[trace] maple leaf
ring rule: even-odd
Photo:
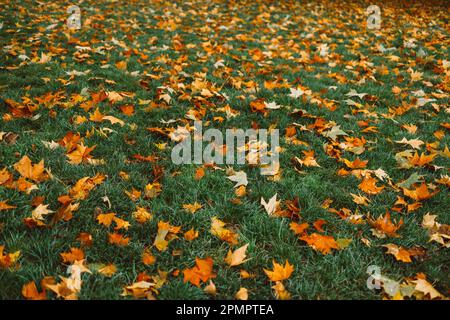
[[[433,191],[435,192],[430,193],[425,183],[422,183],[420,186],[413,190],[409,190],[405,188],[403,190],[405,196],[409,197],[414,200],[419,201],[425,200],[430,198],[435,195],[438,191],[439,190]]]
[[[5,186],[9,185],[12,181],[12,176],[8,171],[6,168],[2,168],[4,169],[0,170],[0,186]]]
[[[70,197],[74,200],[82,200],[86,199],[89,194],[89,192],[95,188],[95,186],[102,184],[105,178],[105,176],[98,174],[97,175],[91,178],[89,177],[85,177],[78,180],[74,186],[70,189],[69,193]]]
[[[69,163],[76,165],[78,164],[85,163],[89,162],[89,161],[92,157],[93,156],[89,154],[96,148],[96,146],[90,147],[85,146],[83,143],[77,145],[75,150],[71,152],[66,155],[69,159]]]
[[[398,237],[398,234],[396,232],[402,225],[403,224],[403,220],[401,218],[397,225],[393,223],[390,218],[390,212],[385,212],[387,213],[383,216],[379,216],[376,220],[372,219],[369,215],[368,220],[369,224],[374,228],[375,235],[382,238],[383,237],[387,236],[394,237]]]
[[[70,252],[60,253],[62,254],[60,254],[63,259],[63,262],[66,263],[72,264],[76,261],[85,259],[84,258],[84,251],[78,248],[70,248]]]
[[[122,101],[124,98],[120,93],[113,91],[109,91],[111,92],[106,92],[106,95],[108,99],[111,103],[114,103]]]
[[[360,205],[368,206],[370,200],[364,196],[358,195],[356,195],[352,193],[349,194],[353,197],[353,202]]]
[[[420,256],[425,254],[425,251],[417,248],[413,249],[408,249],[398,246],[394,244],[387,244],[382,246],[388,249],[386,253],[392,255],[398,260],[396,261],[400,261],[408,263],[412,262],[411,257],[412,256]]]
[[[123,229],[127,230],[129,228],[130,224],[129,222],[124,220],[117,217],[113,217],[115,218],[113,219],[116,225],[114,228],[114,230],[118,230]]]
[[[307,151],[302,151],[305,156],[303,159],[296,157],[293,158],[296,163],[300,164],[300,166],[313,167],[320,167],[320,166],[317,162],[314,155],[315,154],[314,150],[311,150]]]
[[[149,184],[148,183],[145,187],[144,192],[144,197],[147,199],[151,199],[155,198],[162,192],[161,185],[159,182],[154,182]]]
[[[184,237],[187,241],[191,241],[197,238],[199,234],[198,231],[194,230],[194,228],[191,228],[191,229],[186,232],[185,231]]]
[[[441,224],[435,221],[438,215],[432,215],[428,213],[423,216],[422,225],[423,228],[427,229],[430,236],[430,241],[434,241],[438,243],[447,248],[450,248],[450,226],[445,224]]]
[[[375,195],[381,192],[384,188],[384,186],[379,187],[376,185],[377,181],[375,178],[369,177],[365,177],[362,182],[357,187],[368,194]]]
[[[349,135],[347,133],[340,129],[340,126],[336,125],[332,127],[331,130],[323,132],[322,135],[329,138],[333,140],[336,140],[338,136],[345,136]]]
[[[271,270],[264,269],[264,271],[268,277],[271,281],[282,281],[288,279],[294,271],[294,267],[288,262],[288,260],[285,261],[285,265],[278,264],[275,260],[272,261],[273,265],[273,269]]]
[[[415,285],[415,290],[418,291],[424,295],[428,295],[431,299],[440,298],[444,296],[440,293],[425,279],[418,278],[417,280],[413,281],[412,281]]]
[[[43,141],[43,140],[41,141],[42,143],[47,149],[54,150],[60,147],[60,144],[52,140],[51,142]]]
[[[37,164],[33,165],[31,161],[28,157],[29,156],[24,156],[18,162],[14,164],[14,169],[20,173],[22,177],[30,179],[34,181],[35,182],[40,182],[48,179],[49,178],[47,174],[45,172],[44,164],[44,160],[42,160]]]
[[[201,167],[196,170],[194,179],[197,180],[199,180],[203,178],[205,174],[205,172],[204,168]]]
[[[251,273],[250,273],[247,271],[243,269],[241,269],[240,272],[240,277],[243,279],[248,279],[255,278],[256,276],[255,274]]]
[[[129,242],[130,238],[128,238],[121,234],[115,233],[109,233],[108,236],[108,240],[110,244],[114,244],[118,246],[127,246]]]
[[[322,219],[319,219],[315,221],[313,225],[316,230],[320,232],[324,232],[324,230],[322,228],[323,225],[326,224],[326,220]]]
[[[171,129],[174,130],[168,134],[170,135],[168,135],[171,140],[175,142],[179,142],[184,141],[184,140],[189,138],[190,137],[190,133],[189,130],[184,127],[178,126],[176,130]]]
[[[188,212],[192,213],[192,214],[196,212],[203,207],[202,205],[197,202],[192,203],[194,204],[183,204],[183,208]]]
[[[144,208],[138,206],[136,209],[136,211],[132,213],[134,219],[140,223],[141,224],[143,224],[152,219],[153,215]]]
[[[233,174],[227,177],[230,180],[236,183],[234,187],[235,188],[239,187],[240,186],[247,186],[248,183],[247,178],[247,174],[243,171],[239,171],[237,172],[233,172]]]
[[[114,264],[110,264],[98,269],[98,272],[107,277],[111,277],[117,272],[117,268]]]
[[[46,300],[47,296],[45,290],[41,292],[39,292],[34,281],[32,281],[23,285],[22,290],[22,295],[28,300]]]
[[[204,292],[210,295],[215,296],[217,293],[217,289],[215,285],[212,280],[209,280],[209,284],[204,288]]]
[[[155,285],[154,283],[147,281],[138,281],[130,285],[123,288],[122,296],[132,295],[134,297],[139,299],[142,298],[146,298],[150,300],[154,300],[153,294],[153,290],[152,290]]]
[[[3,268],[9,268],[13,267],[18,260],[20,256],[20,251],[15,251],[14,253],[10,253],[4,254],[4,246],[0,245],[0,269]]]
[[[47,209],[48,205],[44,205],[40,204],[39,206],[35,208],[32,212],[32,218],[36,220],[44,220],[44,216],[50,213],[54,212],[54,211]]]
[[[235,250],[234,252],[230,249],[224,261],[231,267],[239,265],[249,260],[247,258],[245,261],[246,255],[246,251],[249,244],[247,244]]]
[[[208,258],[202,259],[196,258],[196,265],[192,268],[183,270],[184,278],[183,283],[189,282],[198,287],[200,286],[200,282],[206,282],[211,279],[217,277],[213,272],[213,259],[210,257],[206,257]]]
[[[265,107],[268,109],[272,110],[276,110],[281,108],[281,106],[276,104],[275,102],[271,102],[269,103],[265,102]]]
[[[246,288],[242,287],[241,287],[235,295],[235,298],[238,300],[248,300],[248,290]]]
[[[238,235],[232,231],[228,229],[225,228],[226,223],[220,220],[215,217],[212,217],[211,220],[212,221],[211,226],[211,233],[216,236],[222,240],[234,245],[235,244],[237,244]]]
[[[339,249],[338,243],[335,240],[332,236],[321,235],[316,233],[314,233],[310,235],[304,234],[304,235],[300,237],[300,240],[304,241],[311,247],[315,250],[320,252],[323,254],[328,254],[330,253],[332,249]]]
[[[289,96],[295,99],[299,98],[301,96],[306,93],[306,92],[301,89],[290,88],[290,92]]]
[[[264,208],[269,216],[272,216],[275,212],[278,207],[280,202],[276,200],[277,196],[277,194],[276,194],[267,202],[265,201],[263,197],[261,197],[260,203]]]
[[[97,219],[98,223],[103,225],[107,227],[109,227],[113,221],[115,217],[115,213],[106,213],[104,214],[102,213],[98,215],[96,219]]]
[[[133,187],[131,192],[125,190],[125,194],[127,194],[127,195],[132,201],[136,202],[141,196],[142,192],[134,188]]]
[[[309,225],[310,224],[306,223],[299,224],[295,222],[291,222],[289,226],[290,226],[290,228],[294,233],[296,235],[300,235],[304,233],[309,226]]]
[[[417,174],[415,171],[409,178],[397,184],[397,186],[403,188],[408,189],[414,184],[420,182],[423,177],[424,176]]]
[[[412,156],[412,157],[408,159],[409,163],[414,166],[420,166],[418,167],[424,166],[432,162],[433,160],[437,155],[438,154],[434,154],[426,155],[423,153],[419,156],[417,152]]]
[[[337,239],[336,242],[338,245],[339,249],[344,249],[350,245],[353,240],[349,238],[347,239],[343,238],[345,239],[339,238],[341,239]]]
[[[128,116],[130,116],[134,114],[135,109],[133,105],[122,105],[124,106],[120,106],[120,109],[122,113]]]
[[[106,120],[110,122],[112,123],[110,124],[119,124],[120,126],[124,126],[125,124],[126,123],[122,120],[113,116],[104,116],[103,115],[102,120]]]
[[[257,100],[250,102],[251,113],[252,112],[256,112],[263,113],[263,114],[267,113],[266,104],[267,103],[263,100],[265,99],[257,99]]]
[[[7,204],[7,202],[5,201],[0,201],[0,211],[13,209],[18,207],[11,205]]]
[[[143,254],[142,257],[142,262],[146,265],[151,265],[155,264],[156,260],[156,257],[149,251],[151,250],[146,249]]]
[[[423,72],[414,71],[410,68],[408,71],[410,72],[411,80],[413,82],[418,81],[422,79]]]
[[[272,288],[274,291],[275,298],[278,300],[289,300],[291,299],[291,295],[290,294],[286,289],[282,282],[277,280],[274,286],[272,286]]]
[[[82,246],[86,246],[88,247],[92,246],[93,239],[92,235],[88,233],[83,232],[79,234],[76,240],[80,242]]]
[[[405,144],[409,145],[415,149],[420,149],[421,145],[425,144],[424,143],[423,141],[416,139],[407,140],[405,137],[401,140],[397,141],[395,141],[396,143]]]
[[[167,249],[169,242],[175,233],[176,234],[179,232],[181,228],[180,227],[172,226],[168,223],[163,221],[159,221],[158,224],[158,232],[156,237],[154,241],[154,244],[159,251],[163,251],[167,250]]]
[[[346,164],[348,168],[353,169],[361,169],[366,167],[368,162],[368,160],[361,161],[358,157],[357,159],[352,162],[346,159],[343,159],[344,163]]]

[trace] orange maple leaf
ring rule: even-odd
[[[70,248],[70,252],[65,252],[60,254],[63,259],[64,264],[65,263],[72,264],[76,261],[79,261],[84,259],[84,251],[78,248]]]
[[[435,192],[430,193],[425,183],[422,183],[420,186],[413,190],[403,189],[404,194],[410,198],[417,201],[420,201],[428,199],[435,195],[438,191],[437,189]]]
[[[32,281],[23,285],[22,290],[22,295],[28,300],[46,300],[47,298],[45,290],[41,291],[43,292],[38,292],[38,290],[34,281]]]
[[[129,242],[130,238],[128,238],[121,234],[115,233],[109,233],[109,243],[114,244],[120,246],[127,246]]]
[[[7,186],[7,187],[12,183],[13,179],[12,175],[9,172],[6,168],[2,168],[4,169],[0,170],[0,186]]]
[[[134,114],[135,109],[133,105],[124,105],[120,107],[120,109],[124,115],[130,116]]]
[[[432,162],[433,160],[437,155],[437,153],[426,155],[423,153],[419,156],[417,152],[416,151],[412,158],[409,158],[408,161],[414,166],[424,166]]]
[[[69,153],[74,150],[79,143],[81,139],[81,137],[78,133],[76,134],[72,133],[74,132],[69,131],[58,143],[62,146],[66,148],[66,152]]]
[[[5,210],[13,209],[17,207],[15,206],[7,204],[7,202],[5,201],[0,201],[0,211]]]
[[[195,180],[199,180],[203,178],[205,174],[205,171],[203,167],[200,167],[196,170],[194,178]]]
[[[195,230],[193,229],[195,228],[191,228],[191,229],[184,233],[184,237],[187,241],[191,241],[197,238],[199,234],[199,232]]]
[[[182,205],[184,210],[185,209],[188,213],[189,212],[193,214],[194,213],[203,207],[202,205],[197,202],[196,202],[192,204],[184,204]]]
[[[309,225],[310,224],[306,223],[299,224],[295,222],[291,222],[290,225],[290,230],[292,230],[293,231],[295,235],[303,234],[305,231],[309,226]]]
[[[288,262],[288,260],[285,261],[285,265],[283,267],[280,263],[279,265],[274,259],[273,262],[273,268],[272,272],[271,270],[264,269],[264,271],[268,277],[271,281],[282,281],[289,278],[293,272],[294,271],[294,267]]]
[[[183,270],[184,278],[183,283],[189,282],[198,287],[200,286],[200,282],[206,282],[211,279],[217,277],[213,272],[213,260],[210,256],[205,259],[196,258],[196,265],[192,268]]]
[[[31,161],[28,157],[29,156],[23,156],[14,166],[15,170],[19,172],[20,173],[22,177],[30,179],[36,182],[40,182],[48,179],[49,178],[47,174],[45,172],[44,164],[44,160],[42,160],[37,164],[33,165]]]
[[[20,251],[17,251],[13,253],[4,254],[4,246],[1,246],[0,244],[0,269],[3,268],[9,268],[13,266],[16,263],[20,256]]]
[[[419,247],[415,248],[408,249],[398,246],[394,244],[387,244],[382,246],[388,249],[386,253],[391,254],[395,257],[397,261],[400,261],[408,263],[412,262],[411,257],[414,256],[421,256],[425,254],[425,250]]]
[[[73,164],[77,164],[89,162],[89,161],[92,157],[93,156],[89,154],[96,148],[95,144],[93,147],[87,147],[82,143],[77,145],[75,150],[71,152],[66,155],[70,160],[69,163]]]
[[[375,220],[368,216],[368,220],[369,224],[373,226],[376,230],[377,231],[382,233],[380,234],[384,234],[393,237],[398,237],[398,234],[396,232],[402,225],[403,224],[403,220],[401,218],[397,225],[393,223],[390,218],[390,213],[386,212],[385,216],[380,216]]]
[[[106,213],[104,214],[102,213],[98,215],[97,218],[98,223],[103,225],[107,227],[109,227],[113,221],[115,217],[115,213]]]
[[[369,177],[365,177],[361,183],[359,184],[358,188],[368,194],[375,195],[381,192],[384,188],[384,186],[378,187],[376,184],[377,180],[375,178]]]
[[[308,235],[306,234],[299,238],[304,241],[311,247],[315,250],[321,252],[322,254],[326,254],[330,253],[332,249],[339,249],[338,243],[335,240],[332,236],[321,235],[317,233],[312,233],[314,234]]]
[[[346,164],[348,168],[353,169],[361,169],[366,167],[368,162],[368,160],[365,160],[363,161],[358,158],[352,162],[344,158],[343,160],[345,164]]]
[[[212,220],[211,229],[211,233],[216,236],[222,240],[234,245],[237,244],[238,240],[238,235],[232,231],[228,229],[225,228],[225,223],[213,216]]]
[[[97,175],[91,178],[90,177],[86,177],[79,179],[73,187],[69,190],[69,194],[72,199],[75,200],[82,200],[86,199],[89,194],[90,191],[95,188],[95,186],[102,184],[105,178],[105,176],[100,174],[97,174]]]
[[[263,114],[267,113],[266,104],[265,106],[264,99],[258,99],[251,102],[250,101],[250,106],[251,112],[256,112],[263,113]]]

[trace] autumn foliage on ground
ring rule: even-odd
[[[81,1],[81,29],[68,30],[67,1],[1,1],[0,114],[0,299],[446,299],[449,295],[450,226],[449,203],[449,85],[450,73],[448,12],[444,1],[399,1],[380,4],[382,21],[381,30],[366,29],[365,1]],[[180,132],[194,132],[193,121],[201,120],[205,128],[278,129],[280,133],[280,160],[272,171],[262,175],[259,165],[206,164],[176,165],[171,162],[171,150],[180,140]],[[381,273],[367,274],[368,266],[376,266]],[[379,282],[378,290],[367,284]]]

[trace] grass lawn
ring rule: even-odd
[[[363,1],[80,1],[81,28],[68,29],[68,1],[0,1],[0,203],[0,299],[131,299],[135,298],[178,299],[415,299],[446,298],[450,292],[449,135],[449,105],[450,79],[448,11],[444,1],[398,1],[381,5],[381,29],[367,29],[366,9],[371,3]],[[280,137],[279,171],[262,176],[258,164],[173,164],[170,155],[181,127],[191,131],[195,120],[201,120],[205,129],[279,129]],[[368,282],[381,284],[377,290],[367,288],[369,265],[380,269]],[[244,172],[248,181],[238,188],[228,177]],[[269,200],[276,194],[278,202],[266,210],[260,199]],[[229,251],[235,252],[236,266],[226,259]]]

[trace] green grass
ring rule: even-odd
[[[213,257],[217,298],[232,299],[241,286],[249,289],[249,299],[274,299],[273,290],[262,268],[272,268],[272,259],[283,263],[286,259],[296,267],[293,275],[284,282],[293,299],[379,299],[383,295],[366,287],[368,265],[379,265],[386,276],[398,280],[423,272],[436,289],[445,294],[450,290],[449,250],[431,241],[421,223],[424,213],[437,214],[439,223],[450,224],[448,189],[439,184],[439,192],[411,214],[392,213],[394,220],[405,219],[398,238],[380,239],[373,237],[368,224],[353,225],[320,207],[325,199],[333,199],[333,208],[346,208],[377,217],[392,207],[399,193],[387,186],[383,192],[370,198],[370,205],[362,208],[353,202],[350,193],[359,193],[357,177],[340,177],[335,172],[345,166],[322,151],[327,139],[313,132],[298,131],[297,136],[311,147],[291,145],[280,139],[284,151],[280,156],[282,179],[276,183],[258,174],[260,169],[234,165],[248,174],[247,194],[238,206],[230,201],[235,198],[233,184],[221,170],[207,170],[204,179],[194,180],[196,165],[175,166],[170,160],[171,140],[147,132],[146,127],[164,127],[160,120],[182,119],[193,103],[177,99],[181,90],[172,95],[171,108],[147,110],[137,103],[139,99],[156,101],[157,87],[174,85],[169,76],[176,75],[179,83],[191,84],[195,73],[206,72],[206,78],[229,97],[228,101],[209,99],[216,106],[208,107],[203,122],[225,114],[214,110],[227,104],[241,113],[237,117],[210,123],[213,128],[251,128],[253,121],[263,129],[275,124],[282,134],[293,122],[307,126],[315,121],[290,114],[297,107],[337,124],[350,135],[372,141],[360,158],[368,161],[368,169],[383,168],[396,184],[417,171],[429,184],[448,172],[448,157],[438,155],[432,163],[445,168],[434,171],[426,168],[398,169],[394,155],[407,148],[392,141],[415,138],[431,143],[437,140],[433,135],[448,118],[448,98],[436,99],[441,111],[436,111],[429,104],[389,120],[382,116],[390,109],[412,101],[412,92],[422,89],[427,95],[438,92],[436,87],[449,79],[433,70],[440,60],[448,60],[448,14],[438,6],[396,7],[383,5],[383,29],[378,37],[363,27],[364,11],[369,4],[363,2],[323,4],[323,10],[312,11],[316,2],[240,2],[228,6],[225,1],[202,4],[180,2],[176,7],[170,3],[141,1],[120,4],[110,1],[83,1],[82,20],[91,19],[91,24],[71,34],[86,46],[110,45],[114,47],[103,55],[91,52],[88,60],[80,62],[75,59],[76,48],[65,35],[66,1],[54,1],[41,9],[35,1],[0,2],[2,27],[0,41],[3,50],[0,59],[0,117],[9,113],[5,99],[21,102],[24,96],[34,100],[47,94],[60,92],[67,108],[57,104],[39,104],[39,119],[15,118],[10,121],[0,120],[0,131],[19,134],[16,144],[0,143],[0,166],[14,173],[13,164],[26,154],[36,163],[43,159],[55,178],[41,183],[30,195],[0,186],[0,199],[18,208],[0,212],[0,243],[7,252],[22,251],[18,269],[0,269],[0,299],[21,299],[21,286],[30,281],[39,282],[44,276],[67,276],[60,254],[80,245],[76,239],[80,232],[92,233],[94,245],[84,250],[88,263],[114,263],[119,271],[109,279],[97,273],[84,274],[79,299],[119,299],[123,287],[134,282],[140,272],[155,274],[159,270],[170,271],[192,268],[196,257]],[[328,255],[314,251],[289,231],[289,219],[269,217],[259,203],[262,196],[267,199],[276,194],[283,201],[299,197],[301,221],[312,223],[318,219],[326,219],[325,232],[336,238],[352,238],[351,246]],[[59,209],[58,196],[65,194],[77,180],[97,173],[107,175],[105,182],[94,189],[68,222],[61,221],[49,228],[29,228],[22,222],[32,211],[31,198],[42,195],[51,210]],[[77,126],[71,120],[78,115],[90,117],[78,104],[69,103],[71,94],[79,94],[85,87],[93,94],[102,90],[132,92],[135,96],[113,106],[105,100],[97,105],[102,113],[118,117],[128,123],[124,126],[89,121]],[[105,165],[69,164],[62,148],[50,151],[40,141],[60,141],[69,130],[85,136],[87,131],[106,127],[114,129],[107,137],[95,134],[83,140],[87,146],[97,145],[92,156],[106,161]],[[239,233],[239,245],[249,243],[248,256],[251,260],[236,268],[229,268],[223,260],[230,246],[208,232],[213,215],[230,224]],[[152,246],[160,219],[186,230],[194,227],[201,235],[190,243],[182,238],[172,241],[165,252],[151,249],[157,260],[156,265],[146,266],[140,261],[144,248]],[[321,98],[334,100],[338,110],[334,111],[289,96],[286,88],[270,90],[264,89],[264,82],[278,77],[296,88],[296,78],[316,94],[332,85],[338,88],[320,94]],[[131,201],[123,191],[140,190],[154,179],[150,163],[128,161],[134,154],[157,155],[165,173],[161,182],[163,191],[156,199]],[[107,240],[108,229],[98,224],[94,213],[96,208],[116,214],[132,224],[125,234],[132,239],[125,248],[110,245]],[[203,289],[184,282],[181,274],[177,277],[169,276],[157,299],[210,299]],[[251,94],[232,87],[228,76],[258,83],[260,89],[252,95],[289,107],[271,111],[266,117],[250,111]],[[350,89],[376,96],[377,100],[370,109],[378,118],[367,118],[363,113],[348,117],[353,109],[344,102]],[[405,247],[422,246],[428,250],[425,258],[408,264],[397,261],[380,245],[394,243]],[[341,55],[337,65],[299,62],[301,50],[312,54],[320,43],[337,44],[329,52]],[[290,159],[314,148],[320,168],[304,168],[303,175],[295,171]],[[280,49],[273,52],[290,53],[293,58],[281,57],[267,58],[260,67],[252,58],[251,49],[269,50],[276,37],[280,38]],[[18,55],[24,54],[32,59],[50,51],[51,47],[65,50],[46,64],[28,63],[19,66]],[[427,51],[429,62],[415,59],[416,50],[402,47],[403,41],[413,37],[412,28],[418,28],[417,46]],[[136,206],[149,207],[154,214],[153,219],[144,225],[137,224],[131,216]],[[370,72],[381,65],[389,68],[389,75],[374,74],[376,79],[357,84],[360,79],[353,71]],[[179,19],[176,30],[164,30],[158,23],[166,11]],[[122,41],[130,48],[148,56],[143,64],[137,55],[125,56],[126,50],[112,43],[112,38]],[[433,83],[429,88],[420,81],[409,83],[408,67],[424,73],[423,80]],[[370,119],[380,133],[362,133],[356,121]],[[378,44],[397,48],[391,53],[399,57],[399,63],[374,50]],[[205,207],[193,215],[185,212],[181,205],[197,201]],[[171,41],[178,34],[184,43],[196,46],[175,51]],[[213,64],[222,59],[231,70],[230,75],[218,73]],[[127,70],[141,72],[137,78],[114,67],[118,61],[127,61]],[[124,116],[116,106],[134,104],[136,112],[130,117]],[[65,86],[61,81],[70,79],[66,72],[91,70],[87,76],[76,76]],[[418,126],[417,135],[411,135],[399,126],[413,123]],[[349,80],[343,84],[326,76],[329,72],[344,75]],[[240,267],[256,274],[256,279],[240,279]],[[364,70],[355,65],[365,58],[375,66]],[[208,56],[202,45],[209,40],[216,50]],[[399,85],[407,95],[394,95],[390,89]],[[440,142],[438,150],[443,150],[450,142],[447,134]],[[168,148],[161,152],[154,144],[168,141]],[[361,237],[369,238],[373,245],[369,248],[360,241]],[[131,178],[126,181],[119,177],[119,171],[126,171]],[[341,156],[354,161],[355,155],[343,151]],[[144,73],[162,76],[151,82]],[[102,198],[107,195],[112,205],[110,210]],[[218,46],[230,46],[225,53],[219,53]],[[170,254],[175,249],[183,250],[180,256]],[[184,73],[174,74],[175,67],[181,67]],[[394,72],[395,67],[404,78],[400,80]],[[248,41],[239,40],[239,34],[248,36]],[[47,25],[58,23],[54,29],[46,30]],[[141,85],[140,80],[148,80],[148,88]],[[152,37],[158,38],[155,44],[148,44]],[[185,55],[186,63],[176,61]],[[365,103],[355,96],[354,101]]]

